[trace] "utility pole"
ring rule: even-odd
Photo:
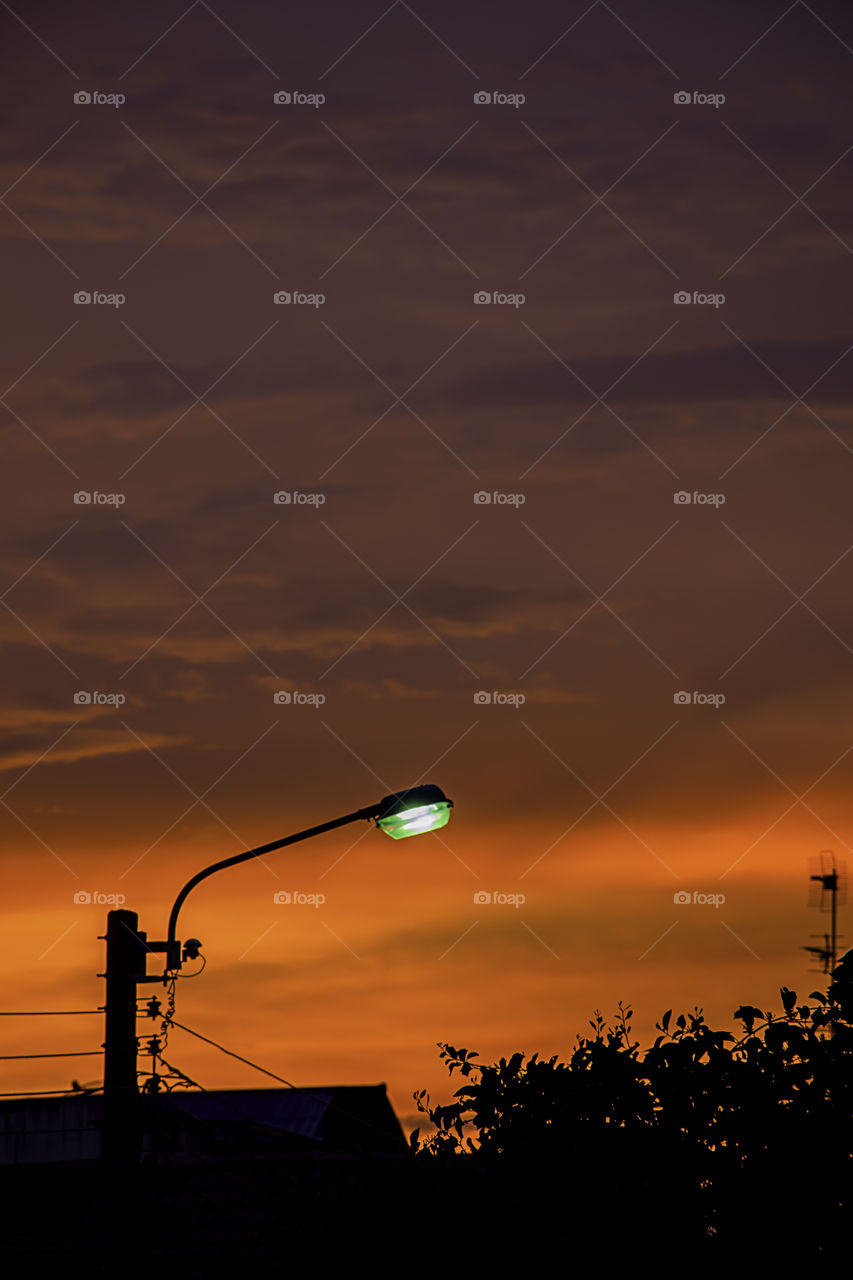
[[[107,933],[105,1029],[103,1158],[111,1164],[133,1163],[139,1159],[140,1132],[138,1114],[136,1010],[137,983],[145,968],[145,944],[138,931],[138,915],[129,910],[113,910],[108,913]]]

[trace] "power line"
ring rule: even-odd
[[[69,1089],[28,1091],[21,1091],[4,1093],[0,1093],[0,1098],[27,1097],[43,1097],[57,1095],[68,1095],[75,1096],[85,1091]]]
[[[233,1057],[260,1072],[317,1101],[321,1102],[330,1110],[336,1111],[340,1115],[376,1132],[387,1138],[395,1136],[388,1131],[374,1124],[363,1117],[354,1115],[335,1103],[310,1090],[296,1086],[291,1082],[262,1067],[248,1059],[227,1049],[216,1042],[196,1032],[173,1019],[169,1019],[173,1025],[181,1029],[218,1049],[227,1055]]]
[[[20,1017],[23,1016],[63,1016],[93,1014],[101,1014],[105,1011],[102,1009],[94,1010],[75,1010],[53,1011],[22,1011],[0,1012],[0,1016]]]
[[[209,1044],[226,1054],[235,1058],[258,1071],[293,1089],[298,1088],[293,1083],[258,1065],[246,1058],[226,1048],[214,1041],[194,1031],[173,1019],[168,1019],[173,1025]]]
[[[79,1056],[103,1056],[103,1050],[97,1050],[95,1051],[78,1051],[59,1053],[45,1053],[29,1054],[7,1055],[0,1055],[0,1060],[13,1060],[66,1057]]]

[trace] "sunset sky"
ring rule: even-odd
[[[365,824],[211,878],[186,901],[180,931],[204,940],[205,975],[178,984],[178,1020],[300,1085],[387,1082],[398,1115],[413,1124],[413,1090],[450,1095],[437,1041],[477,1050],[485,1060],[515,1051],[568,1054],[593,1015],[628,1003],[642,1044],[664,1010],[701,1008],[720,1027],[742,1001],[775,1008],[782,983],[805,995],[824,984],[801,949],[826,921],[806,904],[810,855],[850,856],[853,399],[853,11],[839,0],[674,3],[321,3],[306,7],[220,0],[125,6],[2,3],[2,260],[4,265],[2,639],[3,1010],[99,1008],[107,904],[75,897],[120,894],[152,938],[162,937],[177,889],[205,864],[361,807],[419,781],[439,784],[456,804],[444,831],[396,844]],[[102,1017],[3,1019],[5,1054],[100,1049]],[[259,1087],[264,1078],[175,1030],[166,1057],[206,1087]],[[98,1058],[2,1063],[0,1092],[100,1079]],[[322,903],[275,903],[275,893],[323,895]]]

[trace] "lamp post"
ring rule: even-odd
[[[439,829],[448,823],[452,803],[436,785],[422,785],[389,795],[373,805],[217,862],[195,874],[181,889],[171,909],[166,941],[149,941],[145,933],[137,929],[137,914],[122,909],[108,913],[106,979],[107,983],[104,1085],[106,1114],[122,1117],[119,1126],[106,1125],[114,1135],[116,1127],[129,1135],[134,1131],[128,1120],[128,1105],[137,1093],[137,1045],[135,1015],[138,983],[167,982],[171,974],[178,974],[185,959],[195,959],[202,944],[195,938],[182,944],[176,935],[179,914],[184,901],[195,886],[214,873],[359,820],[375,821],[377,827],[396,840]],[[104,1154],[110,1160],[138,1159],[138,1144],[112,1140],[105,1135]],[[165,971],[161,975],[146,974],[146,953],[165,953]]]

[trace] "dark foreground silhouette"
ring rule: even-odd
[[[476,1054],[444,1044],[440,1052],[459,1088],[450,1104],[433,1106],[423,1090],[414,1095],[431,1129],[400,1150],[357,1139],[279,1147],[255,1125],[225,1125],[209,1115],[198,1135],[171,1129],[159,1101],[157,1155],[132,1168],[93,1162],[65,1166],[0,1168],[0,1256],[10,1275],[69,1274],[209,1280],[219,1277],[283,1277],[305,1267],[397,1270],[538,1267],[554,1258],[564,1272],[580,1267],[634,1267],[643,1260],[658,1268],[745,1274],[772,1264],[785,1270],[848,1257],[853,1213],[853,964],[851,953],[840,963],[826,993],[813,992],[806,1004],[784,986],[777,1014],[744,1004],[734,1012],[742,1032],[711,1030],[698,1008],[689,1016],[664,1014],[655,1043],[644,1051],[631,1039],[630,1010],[622,1006],[612,1027],[598,1015],[566,1061],[515,1054],[492,1065],[478,1064]]]

